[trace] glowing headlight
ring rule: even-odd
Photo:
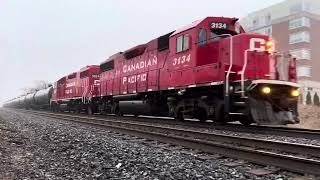
[[[266,94],[270,94],[271,92],[271,88],[269,87],[263,87],[262,89],[262,93]]]
[[[274,49],[274,42],[271,40],[270,40],[266,42],[265,47],[266,45],[266,51],[267,49],[268,53],[271,53],[269,54],[273,53]]]
[[[292,90],[291,92],[291,96],[296,97],[300,96],[300,94],[299,90]]]

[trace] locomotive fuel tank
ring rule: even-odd
[[[130,101],[120,101],[119,104],[119,108],[121,113],[124,114],[131,114],[140,115],[138,114],[150,115],[151,113],[151,105],[145,101],[139,100],[134,100]]]
[[[141,100],[132,100],[120,101],[118,102],[119,106],[119,110],[120,114],[125,114],[142,115],[161,116],[167,116],[168,114],[168,112],[167,107],[160,103],[155,103],[155,101],[148,100],[144,100],[140,99]]]

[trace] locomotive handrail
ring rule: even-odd
[[[247,64],[248,58],[248,52],[250,52],[255,51],[251,49],[247,49],[246,51],[245,49],[244,58],[244,62],[241,72],[241,94],[243,98],[245,96],[244,85],[244,77]]]
[[[265,51],[261,51],[253,49],[247,49],[246,51],[245,49],[244,58],[244,62],[241,72],[240,71],[241,77],[241,94],[243,98],[245,95],[244,85],[245,71],[247,66],[248,58],[248,52],[263,52]]]
[[[226,77],[226,82],[225,95],[228,96],[229,96],[229,79],[233,65],[233,36],[230,34],[223,34],[216,37],[225,36],[229,36],[230,38],[230,46],[229,61],[229,66]]]

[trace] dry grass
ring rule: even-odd
[[[299,106],[300,120],[300,124],[294,125],[290,125],[290,127],[294,127],[312,129],[320,129],[320,107],[313,106],[309,106],[301,105]]]

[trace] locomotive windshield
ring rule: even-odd
[[[241,25],[240,27],[239,23],[233,22],[234,23],[220,22],[211,22],[210,25],[210,29],[211,33],[210,38],[213,39],[217,38],[218,37],[223,34],[225,34],[236,35],[240,33]]]

